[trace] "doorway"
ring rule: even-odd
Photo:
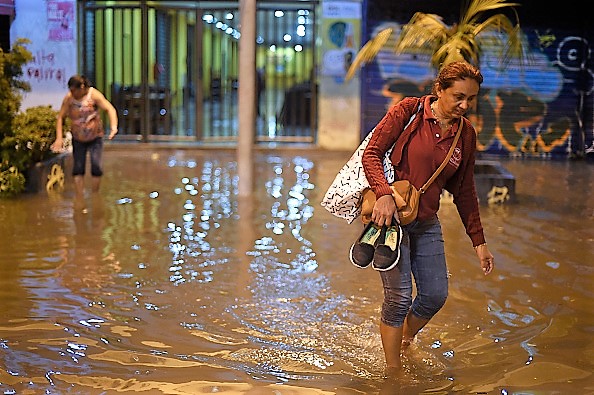
[[[118,109],[121,139],[143,141],[165,141],[236,142],[238,126],[237,97],[239,67],[238,58],[240,32],[238,28],[240,17],[237,2],[133,1],[122,2],[95,1],[81,3],[79,24],[81,35],[81,69]],[[317,108],[315,29],[315,9],[317,2],[259,2],[257,6],[256,93],[257,99],[256,142],[296,142],[315,143]]]

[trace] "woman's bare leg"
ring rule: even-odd
[[[401,355],[400,357],[403,331],[403,327],[393,327],[381,322],[380,325],[380,331],[386,364],[386,374],[390,376],[396,375],[402,371]]]
[[[406,318],[403,326],[402,335],[402,350],[406,350],[406,349],[410,344],[413,340],[416,335],[429,321],[429,319],[420,318],[409,312]]]
[[[81,198],[84,196],[84,176],[80,175],[74,175],[73,177],[75,188],[76,197]]]
[[[98,192],[99,190],[100,185],[101,177],[93,176],[92,179],[92,192]]]

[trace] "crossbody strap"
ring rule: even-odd
[[[419,112],[423,109],[423,105],[422,100],[419,100],[419,102],[416,111],[412,114],[410,118],[406,124],[403,129],[403,133],[406,130],[413,121]],[[385,155],[386,157],[390,157],[393,150],[396,144],[396,141],[388,150]]]
[[[422,195],[430,185],[437,177],[445,167],[450,159],[457,144],[459,137],[461,133],[462,125],[462,116],[459,120],[458,129],[453,142],[445,158],[441,164],[436,170],[429,180],[423,185],[419,191]]]

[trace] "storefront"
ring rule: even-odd
[[[120,118],[120,138],[144,141],[178,141],[235,142],[237,135],[237,121],[238,55],[240,31],[238,2],[136,1],[119,2],[107,1],[84,1],[78,3],[80,51],[80,69],[116,105]],[[256,140],[260,142],[300,142],[311,143],[315,142],[316,100],[316,76],[315,26],[316,2],[257,2],[257,44],[256,51],[258,116]]]

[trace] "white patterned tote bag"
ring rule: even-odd
[[[321,201],[321,205],[336,217],[343,218],[350,224],[361,214],[361,200],[363,190],[370,187],[367,179],[365,175],[362,163],[362,156],[375,130],[375,127],[366,137],[347,162],[340,170]],[[384,173],[389,184],[394,182],[394,169],[390,157],[393,147],[393,145],[386,153],[383,161]],[[418,110],[413,114],[404,128],[405,129],[409,126],[422,106],[419,106]]]

